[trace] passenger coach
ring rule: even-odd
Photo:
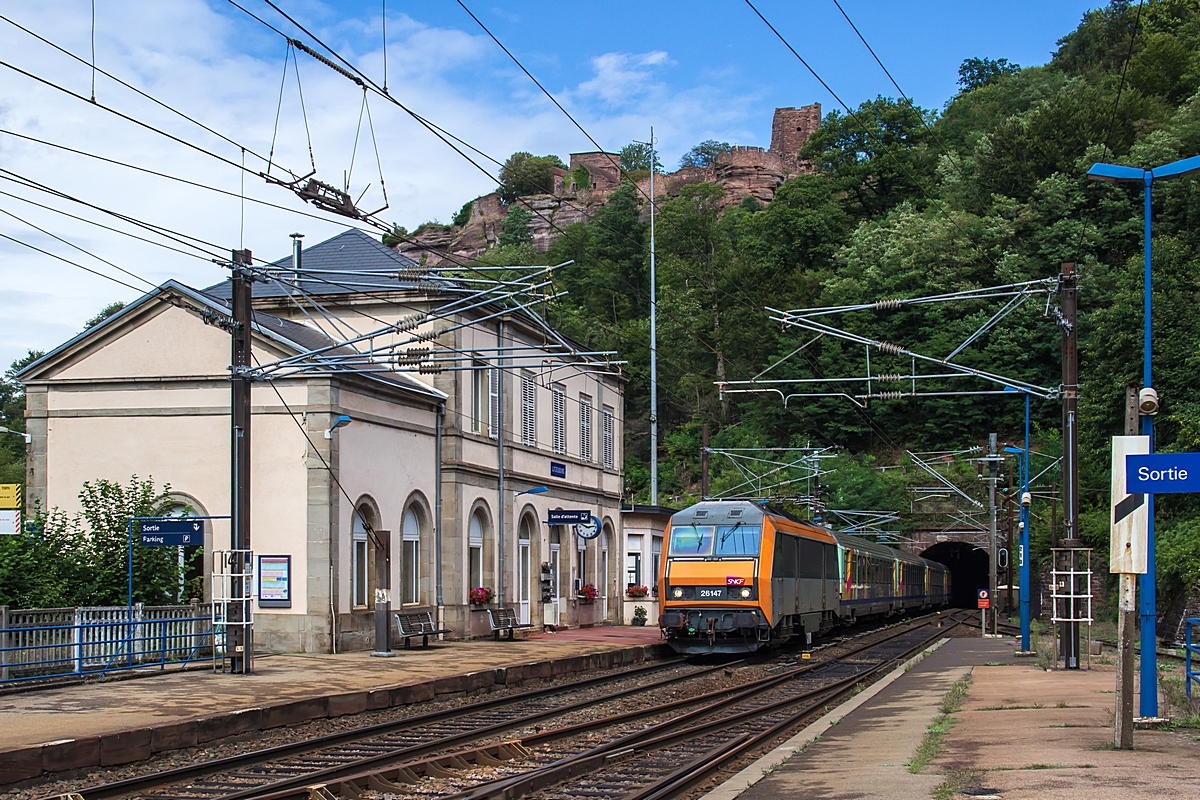
[[[671,516],[660,574],[659,598],[664,608],[659,621],[670,645],[679,653],[749,652],[807,634],[813,634],[862,619],[946,605],[950,597],[950,574],[944,566],[852,535],[838,534],[818,525],[797,520],[776,509],[746,501],[705,501]]]

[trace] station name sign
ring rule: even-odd
[[[1200,493],[1200,453],[1155,453],[1153,454],[1131,454],[1126,456],[1126,490],[1131,494]]]

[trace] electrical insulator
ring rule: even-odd
[[[879,399],[899,399],[905,396],[905,393],[901,391],[885,391],[878,394]]]
[[[902,380],[902,376],[899,374],[892,373],[890,374],[883,374],[875,376],[876,380],[881,383],[896,382]]]
[[[394,327],[396,332],[404,332],[414,329],[424,320],[426,315],[422,313],[416,313],[402,318],[398,320]]]
[[[897,299],[884,299],[874,303],[874,308],[881,310],[895,309],[900,307],[904,301]]]
[[[904,348],[897,345],[885,342],[880,342],[876,344],[880,351],[884,353],[900,355],[904,353]]]
[[[418,367],[419,374],[440,374],[442,371],[442,367],[438,364],[421,363]]]

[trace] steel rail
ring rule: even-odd
[[[833,690],[837,694],[848,689],[904,656],[890,658],[876,666],[826,685],[761,706],[755,706],[734,714],[727,713],[733,703],[751,699],[797,678],[879,647],[937,620],[929,619],[920,625],[905,628],[883,639],[863,644],[826,661],[753,682],[734,695],[585,751],[519,775],[487,782],[457,793],[442,796],[442,800],[489,800],[501,797],[512,800],[612,764],[624,757],[696,738],[731,725],[736,722],[757,718],[769,710],[786,707],[813,697],[819,697],[816,707],[828,701],[827,694]],[[554,737],[557,732],[548,732],[537,737],[529,737],[521,741],[523,746],[539,743],[543,738]],[[607,719],[588,723],[591,728],[611,724]],[[945,631],[940,628],[938,633],[921,641],[920,647]],[[715,719],[702,721],[718,712],[726,712]],[[809,713],[805,711],[791,717],[792,721]],[[284,800],[284,798],[257,798],[257,800]]]
[[[676,667],[685,663],[682,658],[665,661],[562,685],[540,688],[501,697],[488,699],[453,708],[356,728],[294,742],[125,779],[75,791],[85,800],[99,800],[127,795],[144,790],[219,773],[325,747],[351,742],[404,728],[444,721],[502,707]],[[716,670],[719,666],[660,682],[661,685]]]

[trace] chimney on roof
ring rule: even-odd
[[[298,293],[300,289],[300,282],[302,262],[302,241],[304,234],[296,232],[290,235],[293,241],[292,270],[292,281]]]

